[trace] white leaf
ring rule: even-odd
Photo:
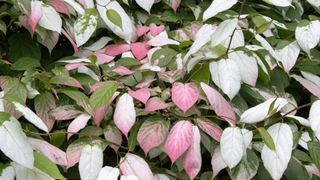
[[[297,42],[295,41],[293,42],[281,49],[277,50],[275,50],[275,54],[276,54],[277,61],[281,62],[282,67],[288,74],[289,72],[295,64],[298,58],[300,51],[300,47],[299,47]]]
[[[102,167],[103,163],[103,152],[101,148],[97,145],[87,145],[82,149],[79,164],[79,168],[80,176],[82,180],[96,180]]]
[[[227,127],[223,132],[221,138],[220,145],[222,158],[229,168],[232,168],[236,166],[241,160],[244,154],[244,145],[242,133],[238,127]]]
[[[300,26],[297,27],[295,32],[295,36],[298,43],[302,50],[309,54],[310,54],[310,50],[315,47],[316,47],[320,40],[320,30],[319,32],[320,26],[320,21],[318,20],[314,21],[311,21],[308,25],[300,27]]]
[[[230,44],[230,49],[234,49],[238,47],[244,46],[245,44],[244,36],[242,31],[241,29],[237,29],[236,31],[235,29],[235,32],[233,36],[231,44],[230,41],[231,40],[231,36],[227,37],[221,44],[225,47],[229,47],[228,46],[230,42]]]
[[[236,1],[238,0],[213,0],[211,4],[205,12],[204,11],[203,17],[203,21],[205,21],[210,18],[213,17],[219,13],[229,9],[238,2]]]
[[[224,161],[221,154],[220,146],[219,147],[218,145],[214,151],[211,162],[212,167],[213,171],[213,176],[212,176],[213,178],[223,169],[227,167],[227,166]]]
[[[241,79],[243,82],[252,86],[255,86],[257,78],[258,78],[258,67],[256,59],[253,57],[248,55],[242,51],[236,51],[229,54],[229,58],[233,59],[237,64],[240,70]]]
[[[12,165],[15,171],[16,177],[17,180],[55,180],[47,174],[43,172],[36,168],[31,168],[33,169],[27,168],[16,163],[12,163]]]
[[[99,76],[93,71],[89,68],[85,66],[82,66],[78,68],[78,73],[81,73],[86,74],[92,78],[93,79],[99,82],[100,80]]]
[[[42,16],[38,24],[42,27],[49,30],[58,32],[59,33],[61,32],[62,22],[62,21],[59,14],[56,12],[54,8],[48,5],[41,3],[42,15]]]
[[[125,11],[117,1],[108,1],[108,3],[107,3],[102,0],[99,0],[103,2],[101,2],[97,1],[97,9],[102,19],[110,29],[112,31],[117,35],[128,42],[129,42],[134,39],[135,39],[135,28],[133,23],[130,18],[126,13]],[[112,22],[107,16],[107,9],[111,9],[116,11],[121,17],[122,24],[122,28]],[[102,3],[102,5],[107,4],[106,6],[101,6]]]
[[[320,140],[320,119],[319,121],[320,113],[320,100],[316,100],[318,101],[315,101],[312,105],[310,109],[309,116],[310,124],[311,128],[315,133],[318,139]]]
[[[273,48],[269,43],[269,42],[265,40],[262,36],[258,34],[258,35],[255,36],[255,39],[260,42],[261,46],[269,52],[271,56],[272,56],[277,59],[278,59],[276,54]]]
[[[310,127],[310,121],[302,117],[297,116],[293,115],[287,115],[286,117],[294,119],[297,121],[302,125],[308,127]]]
[[[101,169],[98,177],[97,180],[118,180],[118,175],[119,177],[120,172],[118,168],[114,168],[109,166],[106,166]]]
[[[154,3],[154,0],[136,0],[136,3],[145,10],[149,13],[150,13],[151,8]]]
[[[89,46],[87,47],[83,47],[86,49],[92,51],[97,51],[101,49],[112,40],[110,37],[104,36],[105,37],[101,37],[100,39]]]
[[[305,78],[313,83],[320,88],[320,77],[311,73],[307,72],[301,71],[301,73],[303,76]]]
[[[320,6],[320,0],[307,0],[308,4],[309,3],[313,6],[319,8]]]
[[[91,9],[86,11],[86,14],[79,16],[78,17],[74,25],[74,33],[76,42],[78,47],[79,47],[87,42],[96,29],[97,25],[98,17],[98,15],[96,11]]]
[[[40,129],[46,132],[50,132],[49,131],[47,127],[43,121],[31,110],[28,107],[24,106],[17,102],[13,102],[14,105],[17,111],[19,111],[25,118],[26,119]]]
[[[259,122],[263,120],[274,113],[280,111],[288,102],[286,99],[282,98],[271,98],[266,101],[245,111],[241,116],[240,121],[246,123],[255,123]],[[270,107],[273,103],[273,107],[270,108]]]
[[[201,49],[201,47],[208,43],[210,40],[211,35],[213,34],[216,28],[215,26],[207,24],[204,24],[197,32],[196,37],[195,35],[195,40],[190,48],[190,49],[187,54],[186,54],[184,58],[184,62],[188,61],[187,60],[190,56],[191,55],[195,53]]]
[[[281,7],[287,7],[291,5],[292,1],[293,0],[263,0],[266,2],[273,5]]]
[[[238,19],[228,19],[220,23],[218,27],[214,33],[212,34],[211,39],[211,47],[214,47],[218,45],[224,41],[226,39],[231,36],[237,25],[238,21]]]
[[[122,176],[121,175],[120,180],[141,180],[139,178],[133,175],[129,175],[127,176]]]
[[[2,171],[0,178],[0,180],[14,180],[15,174],[14,170],[12,166],[7,166],[9,167],[4,168]]]
[[[223,59],[216,62],[211,62],[210,65],[210,70],[212,79],[215,84],[231,99],[233,99],[238,92],[239,92],[241,84],[241,77],[239,68],[235,60],[231,59]]]
[[[81,5],[74,0],[63,0],[70,5],[77,13],[81,15],[85,14],[85,11]]]
[[[170,180],[166,175],[162,174],[157,174],[154,176],[154,180]]]
[[[241,133],[243,137],[244,148],[244,152],[246,151],[246,147],[247,149],[250,145],[253,137],[253,135],[252,131],[250,131],[246,129],[241,129]]]
[[[5,121],[0,127],[0,148],[3,153],[12,160],[26,167],[32,168],[33,166],[34,159],[32,146],[30,145],[26,136],[23,132],[19,122],[15,119],[12,117],[10,117],[10,120]]]
[[[308,150],[308,147],[307,143],[312,140],[310,137],[308,132],[303,132],[298,143],[300,146],[307,150]]]
[[[4,108],[4,103],[3,99],[4,95],[4,91],[0,91],[0,112],[4,112],[5,111]]]
[[[275,151],[269,149],[267,145],[264,145],[264,146],[261,153],[261,158],[265,167],[271,176],[272,178],[277,180],[281,178],[288,165],[289,161],[291,157],[293,142],[293,136],[292,132],[290,128],[287,124],[281,123],[277,123],[268,128],[268,132],[271,136],[274,142],[275,146]]]

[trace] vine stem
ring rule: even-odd
[[[226,52],[226,56],[227,55],[231,47],[231,45],[235,32],[237,29],[238,28],[235,28],[232,33],[230,39]],[[242,0],[244,1],[241,3],[240,11],[239,9],[239,14],[237,18],[239,21],[242,12],[244,8],[244,6],[246,2],[246,0]]]

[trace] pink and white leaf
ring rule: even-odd
[[[62,120],[69,120],[74,118],[78,116],[81,112],[81,111],[75,109],[74,107],[69,105],[64,105],[66,106],[61,106],[56,108],[51,111],[50,112],[49,114],[54,117],[54,119],[59,121]]]
[[[115,68],[113,70],[111,70],[121,76],[124,76],[133,74],[134,72],[127,68],[123,66],[119,66]]]
[[[144,35],[148,32],[150,31],[148,30],[150,30],[148,26],[138,26],[136,29],[136,33],[138,37],[140,37]]]
[[[32,32],[35,32],[36,27],[42,16],[42,10],[41,6],[42,2],[40,1],[34,0],[36,1],[31,1],[31,11],[28,18],[28,24],[31,28]]]
[[[101,121],[103,120],[111,104],[114,100],[120,93],[119,92],[115,92],[112,97],[107,104],[97,109],[94,114],[94,120],[96,125],[99,126],[100,126]]]
[[[100,64],[105,64],[110,62],[115,58],[112,56],[110,56],[103,53],[97,52],[95,52],[94,55],[96,56],[97,60],[97,64],[102,65]]]
[[[184,153],[185,153],[192,143],[193,133],[192,129],[193,125],[189,121],[183,120],[181,120],[176,123],[172,128],[167,138],[165,145],[165,150],[167,154],[168,154],[170,158],[172,163],[173,163]]]
[[[166,31],[164,31],[162,32],[148,41],[148,45],[152,46],[159,47],[167,45],[179,45],[180,43],[174,40],[168,38],[168,33],[167,35]]]
[[[62,13],[69,16],[71,15],[71,13],[68,6],[67,5],[63,0],[49,0],[49,2],[48,2],[57,12]]]
[[[134,124],[136,120],[136,113],[134,105],[133,99],[129,94],[125,93],[119,99],[116,105],[116,106],[113,118],[116,125],[123,134],[128,138],[128,133]]]
[[[152,80],[146,80],[140,83],[135,86],[137,88],[148,88],[151,84],[151,83],[155,81],[155,79],[150,79]]]
[[[200,85],[202,89],[206,95],[208,100],[216,114],[221,117],[227,121],[232,125],[235,125],[236,121],[235,113],[232,108],[231,106],[220,93],[208,85],[204,83],[200,83]]]
[[[121,54],[130,50],[130,45],[128,44],[113,44],[108,46],[107,46],[105,50],[105,54],[112,56],[116,56],[121,55]]]
[[[194,105],[197,101],[199,97],[199,91],[195,84],[191,83],[184,84],[177,82],[179,83],[174,83],[172,89],[172,100],[184,113]]]
[[[200,171],[202,163],[201,151],[200,146],[201,141],[200,132],[198,128],[198,127],[193,125],[193,137],[191,146],[189,148],[184,155],[183,164],[183,166],[190,179],[191,180],[193,180],[197,175]]]
[[[66,64],[65,67],[68,71],[74,70],[79,68],[79,67],[87,65],[84,63],[69,63],[71,64]]]
[[[104,129],[104,136],[106,140],[114,143],[118,145],[121,145],[122,141],[122,136],[121,132],[115,127],[110,125],[108,126]],[[110,147],[114,149],[115,152],[117,152],[119,148],[120,147],[113,144],[110,144]]]
[[[135,91],[130,90],[129,92],[128,90],[129,95],[130,95],[134,98],[140,101],[145,104],[146,104],[151,95],[150,90],[151,89],[145,88],[141,88],[143,89],[139,89]]]
[[[150,120],[146,120],[142,125],[138,131],[137,140],[139,144],[145,153],[146,154],[152,149],[161,145],[165,140],[167,136],[169,130],[170,124],[170,122],[160,118],[155,120],[154,119]]]
[[[56,164],[64,166],[67,166],[67,162],[66,153],[60,149],[52,145],[46,141],[38,139],[32,138],[28,138],[29,143],[37,150],[41,152],[43,154],[49,159]]]
[[[222,129],[219,126],[212,122],[206,119],[203,119],[197,118],[196,121],[197,126],[211,137],[217,141],[220,142],[221,137],[222,133]]]
[[[122,174],[126,176],[132,175],[137,177],[142,180],[149,180],[153,179],[153,174],[149,166],[146,161],[142,158],[136,155],[129,153],[124,157],[122,159],[121,157],[119,167]]]
[[[163,30],[164,32],[165,27],[166,26],[162,25],[157,26],[156,24],[152,23],[149,25],[150,30],[150,34],[154,37],[161,33]]]
[[[146,43],[148,42],[135,42],[137,43],[133,43],[129,46],[131,47],[131,51],[136,59],[140,61],[141,60],[146,57],[148,52],[150,48],[150,46]]]
[[[224,161],[222,157],[221,150],[220,146],[217,146],[214,152],[212,157],[211,162],[213,173],[212,179],[213,178],[223,169],[227,167],[227,166]]]
[[[319,98],[320,98],[320,87],[319,87],[310,81],[301,77],[301,76],[294,75],[290,76],[292,77],[297,81],[310,92],[315,96]]]
[[[67,131],[68,133],[68,138],[67,136],[68,140],[73,134],[78,132],[85,127],[87,123],[91,117],[91,116],[85,113],[81,114],[72,121],[68,127]]]
[[[305,167],[308,173],[309,173],[318,177],[320,177],[320,170],[313,164],[309,165],[305,165]]]
[[[182,0],[171,0],[171,8],[174,10],[175,14],[177,10],[180,5],[181,1]]]
[[[150,98],[147,102],[144,110],[146,112],[153,112],[157,110],[162,110],[168,108],[169,105],[161,100],[159,97],[152,97],[154,98]]]

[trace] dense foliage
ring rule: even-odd
[[[0,179],[13,180],[81,179],[86,180],[121,180],[214,179],[320,179],[320,45],[320,0],[119,0],[0,0]]]

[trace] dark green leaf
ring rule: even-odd
[[[261,127],[259,128],[258,129],[258,130],[264,142],[269,148],[270,149],[274,151],[275,151],[275,145],[272,138],[268,132],[267,132],[265,128]]]
[[[91,96],[89,100],[91,105],[94,108],[92,109],[96,109],[108,103],[110,99],[111,99],[113,95],[116,91],[118,87],[118,84],[114,82],[109,82],[107,83],[95,91]]]

